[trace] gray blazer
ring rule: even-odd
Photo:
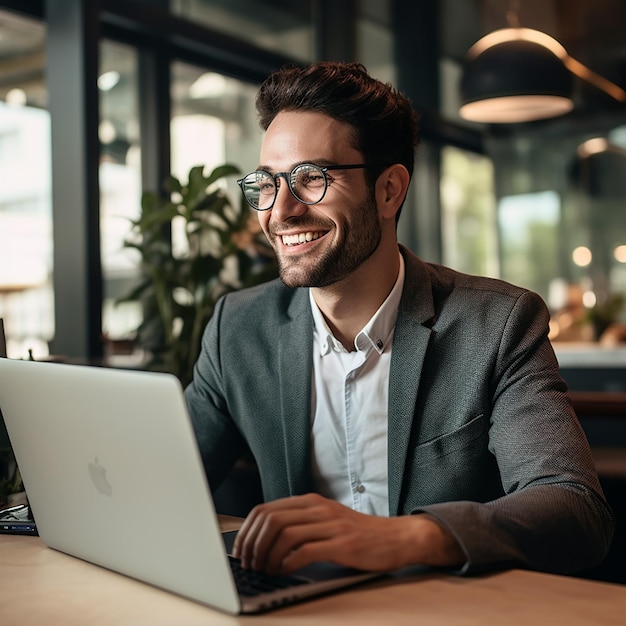
[[[586,439],[573,411],[547,334],[549,314],[539,295],[497,280],[471,276],[424,262],[402,247],[406,268],[405,283],[395,329],[391,360],[388,423],[388,480],[390,516],[426,512],[438,518],[459,540],[468,558],[462,573],[513,566],[567,573],[591,566],[603,559],[612,538],[614,521],[601,490]],[[312,492],[311,451],[312,318],[307,289],[289,289],[278,281],[230,294],[221,299],[203,337],[202,352],[186,395],[209,483],[215,490],[241,455],[247,442],[258,464],[265,500]]]

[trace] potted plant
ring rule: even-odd
[[[243,200],[236,206],[218,182],[225,177],[240,173],[234,165],[223,164],[205,176],[203,166],[192,166],[185,184],[171,174],[164,185],[165,195],[147,191],[142,194],[140,216],[133,221],[130,235],[124,246],[136,249],[141,255],[142,281],[119,301],[142,301],[145,318],[136,331],[136,341],[149,356],[145,368],[174,373],[184,386],[191,381],[193,366],[198,357],[203,329],[213,313],[216,302],[226,292],[264,282],[277,276],[277,268],[272,250],[261,231],[251,210]],[[182,233],[177,249],[173,247],[172,230]]]

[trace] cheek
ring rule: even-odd
[[[258,211],[257,214],[258,221],[261,228],[267,237],[268,233],[269,219],[269,215],[271,211]]]

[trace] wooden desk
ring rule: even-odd
[[[615,478],[626,479],[626,448],[593,447],[592,453],[598,474],[602,478]]]
[[[607,417],[626,418],[626,392],[590,391],[578,391],[572,390],[570,393],[574,409],[578,417]]]
[[[626,614],[626,586],[617,585],[515,570],[474,578],[461,578],[439,574],[416,574],[393,580],[382,580],[257,616],[231,617],[185,599],[49,549],[36,537],[0,535],[0,623],[15,626],[134,626],[143,625],[228,626],[241,625],[276,626],[339,625],[380,626],[386,624],[395,626],[423,624],[452,626],[463,625],[514,625],[586,626],[623,625]]]
[[[595,420],[604,423],[608,420],[612,424],[624,423],[626,419],[626,392],[584,391],[570,391],[574,409],[580,420],[592,427]],[[601,478],[626,478],[626,449],[619,442],[612,444],[619,447],[606,447],[606,445],[597,445],[592,443],[592,451],[597,470]],[[623,443],[623,435],[619,438]],[[623,434],[623,427],[619,432]]]

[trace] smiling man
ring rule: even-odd
[[[288,68],[271,75],[260,88],[256,103],[265,132],[258,169],[239,180],[244,197],[255,210],[279,262],[280,280],[223,297],[206,329],[194,379],[185,391],[210,485],[216,489],[248,445],[259,467],[265,502],[250,511],[233,547],[245,567],[285,573],[321,559],[366,570],[386,571],[413,564],[440,566],[467,573],[511,566],[570,573],[599,563],[609,548],[614,522],[601,490],[585,437],[575,416],[548,337],[548,311],[538,295],[498,280],[469,276],[425,262],[397,243],[396,225],[412,177],[418,119],[408,99],[391,87],[374,79],[358,64],[321,63],[305,68]]]

